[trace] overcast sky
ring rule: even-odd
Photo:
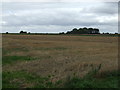
[[[0,21],[0,25],[1,23],[3,25],[2,30],[2,32],[13,32],[15,33],[21,31],[19,30],[24,30],[29,32],[33,32],[46,33],[46,32],[50,33],[65,32],[71,30],[76,27],[77,28],[88,27],[99,28],[100,30],[100,32],[109,32],[111,33],[118,32],[118,3],[116,2],[15,2],[5,2],[3,3],[2,4],[2,13],[0,13],[1,18],[2,16],[2,21]]]

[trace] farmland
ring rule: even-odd
[[[101,64],[101,67],[99,71],[96,76],[100,78],[103,77],[105,73],[116,71],[118,68],[118,37],[106,36],[107,37],[99,36],[100,37],[94,36],[80,36],[54,35],[11,35],[7,34],[6,36],[5,33],[2,37],[2,63],[3,63],[2,67],[3,73],[3,87],[35,87],[39,86],[40,87],[37,82],[44,82],[44,80],[48,79],[48,77],[50,82],[46,84],[46,87],[53,87],[57,84],[53,85],[49,83],[61,82],[60,81],[64,82],[68,80],[70,78],[75,76],[78,77],[83,77],[91,70],[100,66]],[[11,86],[16,82],[19,82],[15,86]],[[45,77],[44,79],[42,78],[40,80],[36,79],[41,77]],[[60,87],[64,87],[63,83],[62,85],[61,83]]]

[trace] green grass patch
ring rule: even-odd
[[[119,88],[118,83],[120,79],[120,72],[116,71],[112,71],[114,72],[108,72],[110,73],[106,72],[108,73],[104,75],[106,77],[100,77],[102,78],[98,77],[100,78],[96,78],[92,76],[90,76],[88,75],[82,78],[78,77],[73,77],[68,80],[65,85],[66,88]]]
[[[3,77],[2,78],[3,88],[59,88],[61,83],[63,83],[61,84],[65,83],[60,80],[54,83],[53,84],[50,80],[50,77],[48,76],[49,77],[44,77],[38,76],[34,74],[23,71],[16,71],[12,72],[3,72],[2,75]],[[115,75],[114,72],[111,72],[110,74],[109,72],[105,78],[98,78],[88,77],[90,78],[82,77],[84,78],[77,77],[73,77],[66,81],[66,83],[61,87],[64,88],[119,88],[118,83],[118,82],[120,79],[119,74],[118,76],[118,72],[117,71]]]
[[[2,62],[3,66],[5,64],[10,64],[19,60],[20,61],[26,61],[35,60],[35,58],[27,56],[3,56],[2,58]]]
[[[7,49],[9,48],[5,49],[7,48],[2,48],[2,54],[4,55],[8,54],[12,52],[20,52],[21,51],[26,52],[30,51],[26,48],[19,47],[17,48],[11,48]]]
[[[119,88],[118,83],[118,82],[120,79],[120,72],[116,71],[110,72],[104,75],[107,77],[105,77],[100,78],[102,77],[97,78],[99,77],[96,78],[92,76],[90,76],[94,74],[88,75],[82,78],[78,77],[75,76],[69,79],[65,82],[64,82],[60,80],[54,83],[50,81],[50,76],[46,77],[37,76],[36,74],[30,73],[23,71],[16,71],[12,72],[3,72],[2,75],[2,82],[3,88],[59,88],[62,83],[62,88]]]
[[[3,80],[2,81],[3,85],[2,83],[3,86],[1,87],[6,88],[50,88],[51,87],[52,88],[56,86],[50,81],[48,77],[41,77],[34,74],[28,73],[24,71],[18,71],[20,72],[16,71],[18,72],[3,72],[3,78],[2,76]]]
[[[120,79],[120,72],[116,71],[108,72],[101,73],[103,74],[101,75],[105,77],[98,76],[100,77],[96,77],[97,74],[101,68],[102,64],[100,64],[100,65],[96,67],[92,67],[92,69],[87,73],[89,74],[87,74],[82,78],[75,76],[71,78],[66,82],[65,87],[70,88],[120,88],[118,86],[118,82]]]
[[[44,77],[38,76],[35,74],[30,73],[23,71],[6,72],[3,71],[2,76],[2,82],[3,88],[56,88],[60,87],[61,84],[63,88],[119,88],[118,84],[120,79],[120,72],[116,71],[108,72],[102,72],[100,75],[102,74],[102,78],[101,76],[98,77],[96,76],[101,67],[101,63],[100,65],[94,68],[92,68],[92,70],[82,78],[74,75],[74,77],[69,78],[64,82],[60,80],[56,82],[54,82],[54,83],[50,81],[51,76],[53,78],[55,78],[50,75],[48,77]]]

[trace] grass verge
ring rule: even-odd
[[[105,77],[100,78],[96,78],[90,75],[90,76],[88,75],[82,78],[78,77],[75,77],[75,76],[71,78],[65,82],[64,82],[60,80],[54,83],[50,81],[50,77],[49,76],[47,77],[41,77],[34,74],[33,74],[23,71],[15,72],[15,71],[13,72],[3,72],[3,80],[2,82],[3,88],[119,88],[118,82],[120,79],[120,72],[115,71],[105,74]],[[60,87],[60,84],[62,84],[62,87]]]
[[[68,88],[119,88],[119,84],[118,86],[120,78],[120,72],[116,71],[112,71],[112,72],[107,73],[109,72],[106,73],[108,74],[104,73],[104,77],[97,77],[99,78],[96,77],[95,79],[94,75],[90,76],[92,75],[89,76],[88,74],[84,77],[83,78],[77,77],[73,77],[68,80],[65,84],[65,87]]]
[[[50,83],[49,78],[42,77],[32,74],[28,73],[24,71],[20,71],[18,72],[3,72],[3,79],[2,83],[4,84],[2,84],[3,86],[1,87],[6,88],[50,88],[51,87],[52,88],[56,86],[51,82]]]
[[[27,61],[36,59],[31,57],[25,56],[3,56],[2,58],[2,62],[3,66],[5,64],[10,64],[19,60],[26,61],[27,59]]]

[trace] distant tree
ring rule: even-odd
[[[114,33],[117,34],[119,33]]]
[[[80,31],[84,29],[80,28],[78,30]]]
[[[8,34],[8,32],[5,33]]]
[[[82,29],[87,30],[87,28],[85,27]]]
[[[60,32],[62,33],[58,33],[61,34],[66,34],[64,32]]]
[[[99,30],[100,29],[94,28],[93,32],[94,30],[94,34],[100,34]]]
[[[31,34],[29,31],[28,34]]]
[[[26,34],[28,32],[20,31],[20,34]]]
[[[83,29],[81,28],[78,29],[78,34],[82,34],[83,33]]]
[[[82,34],[89,34],[88,31],[88,30],[85,26],[82,30]]]
[[[110,34],[108,32],[104,34]]]
[[[66,34],[70,34],[71,32],[72,31],[67,31]]]
[[[75,28],[71,31],[77,31],[77,28]]]
[[[88,30],[89,34],[92,34],[92,31],[95,29],[91,28],[88,28],[89,32]]]
[[[23,33],[23,31],[20,31],[20,33]]]
[[[83,27],[85,28],[78,28],[80,29],[75,28],[71,31],[69,31],[65,34],[100,34],[99,31],[100,30],[96,28],[92,29],[94,28],[89,28]]]

